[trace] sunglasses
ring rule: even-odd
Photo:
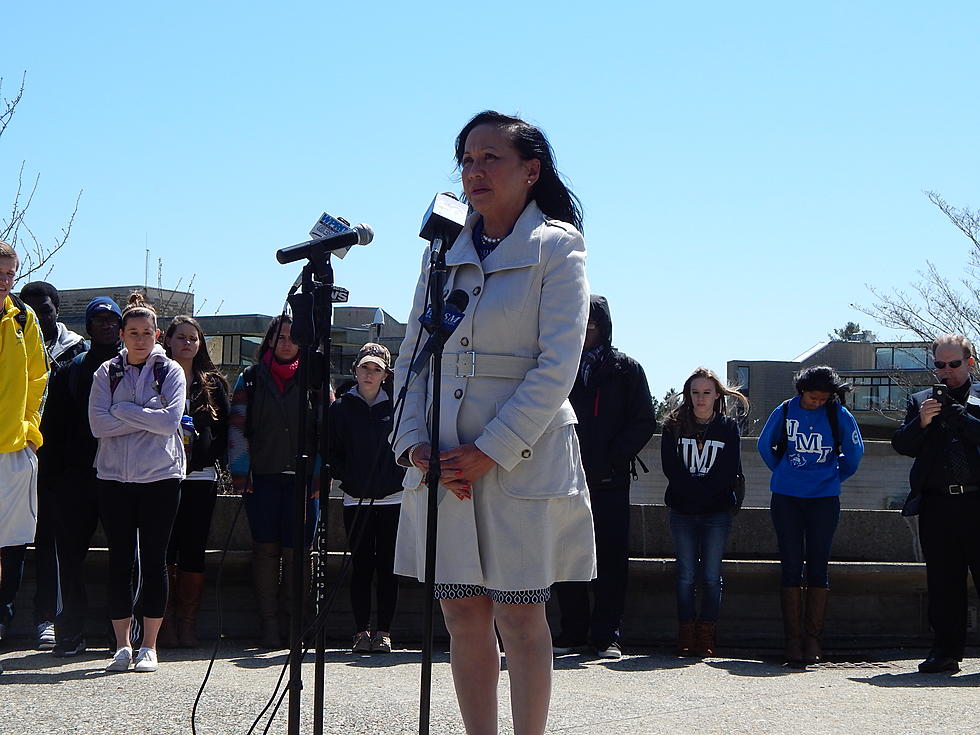
[[[947,362],[937,360],[933,363],[936,369],[943,369],[947,367],[954,369],[959,368],[963,364],[963,360],[955,360]]]

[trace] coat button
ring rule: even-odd
[[[463,396],[463,392],[461,388],[455,390],[454,395],[455,398],[459,399]]]
[[[522,458],[526,459],[531,457],[532,453],[530,449],[526,449],[521,452],[521,454]]]
[[[464,347],[469,345],[469,341],[468,338],[465,337],[461,338],[460,343]]]
[[[478,286],[477,286],[472,289],[472,294],[475,295],[479,295],[482,290],[482,287]]]

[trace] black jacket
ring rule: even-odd
[[[328,459],[331,477],[340,481],[341,489],[350,496],[358,498],[382,498],[401,491],[405,468],[397,466],[388,438],[392,430],[392,400],[386,399],[369,406],[354,390],[340,395],[328,408]]]
[[[892,447],[901,454],[915,458],[910,474],[910,491],[903,508],[903,515],[917,515],[920,498],[928,483],[930,477],[935,477],[938,469],[935,463],[943,461],[946,443],[956,439],[972,447],[973,452],[980,450],[980,383],[972,382],[965,406],[958,404],[948,406],[923,429],[919,422],[920,405],[933,394],[931,388],[916,393],[910,396],[903,425],[896,431],[892,439]]]
[[[589,489],[594,492],[604,489],[622,489],[630,485],[631,461],[643,448],[657,429],[653,405],[644,371],[638,362],[612,347],[612,324],[607,301],[603,296],[592,295],[589,318],[597,322],[606,351],[604,358],[592,368],[587,385],[583,383],[581,369],[569,397],[579,422],[576,427]]]
[[[57,371],[49,385],[41,426],[44,443],[41,448],[41,464],[46,467],[45,472],[53,482],[62,479],[70,481],[77,472],[92,472],[98,441],[92,435],[88,417],[88,404],[94,372],[105,362],[118,354],[121,344],[108,347],[94,344],[87,352],[78,355],[66,366]]]
[[[665,505],[682,514],[700,514],[734,510],[737,503],[733,487],[736,474],[740,465],[740,438],[737,423],[728,416],[718,415],[707,427],[702,448],[698,448],[692,437],[683,442],[674,432],[677,428],[664,427],[661,446],[662,469],[669,482],[665,494]]]
[[[228,443],[228,423],[230,408],[229,394],[227,385],[223,379],[212,378],[211,392],[217,409],[217,416],[213,417],[207,407],[204,390],[200,381],[196,377],[191,387],[191,414],[197,434],[194,440],[188,458],[188,471],[196,471],[215,466],[216,461],[226,462]]]

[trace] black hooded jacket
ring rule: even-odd
[[[587,385],[583,382],[581,369],[569,397],[578,419],[577,431],[590,492],[627,488],[630,483],[630,461],[647,443],[657,428],[653,404],[644,371],[638,362],[612,347],[612,322],[607,301],[603,296],[591,295],[590,319],[597,324],[605,350],[603,357],[591,369]]]

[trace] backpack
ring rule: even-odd
[[[110,397],[114,394],[115,390],[123,378],[125,369],[121,355],[118,355],[110,361],[108,372],[110,391]],[[158,360],[153,364],[153,386],[158,394],[162,394],[162,385],[166,377],[167,369],[166,362]]]
[[[829,401],[825,404],[825,408],[830,426],[834,442],[833,455],[835,458],[839,456],[841,451],[841,442],[838,411],[836,410],[839,403],[836,401]],[[786,424],[788,417],[788,405],[791,399],[788,399],[781,404],[782,412],[781,435],[772,449],[777,460],[782,458],[786,454],[788,443],[788,438],[786,430]]]
[[[16,322],[18,323],[22,332],[26,330],[27,320],[27,312],[28,308],[22,300],[12,292],[8,294],[11,299],[14,306],[19,310],[18,314],[14,317]]]

